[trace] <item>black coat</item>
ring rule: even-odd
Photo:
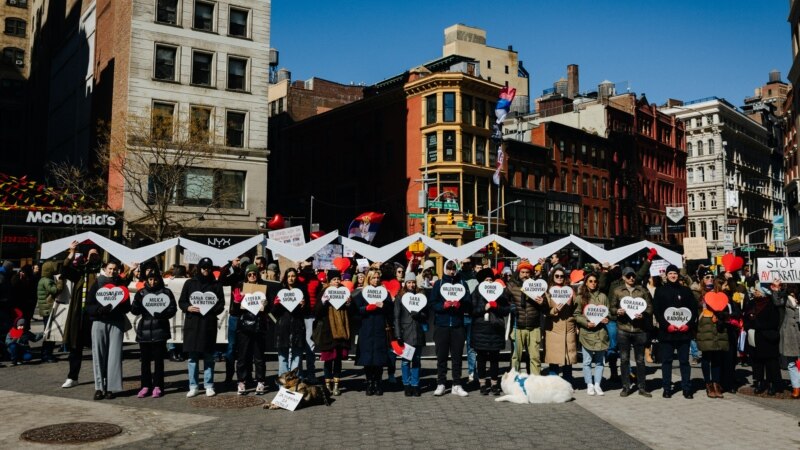
[[[290,312],[284,307],[279,304],[273,305],[271,310],[272,314],[276,319],[275,332],[275,344],[277,348],[282,349],[290,348],[301,349],[305,347],[305,335],[306,331],[304,318],[308,313],[309,308],[308,304],[307,293],[302,285],[298,284],[294,286],[303,293],[304,302],[302,306],[297,306],[294,310]],[[288,286],[281,285],[281,289],[288,289]]]
[[[385,366],[388,362],[388,352],[389,348],[387,340],[386,325],[393,323],[393,303],[389,297],[385,300],[382,308],[378,308],[372,311],[367,310],[368,303],[363,297],[360,291],[355,297],[355,305],[358,309],[361,320],[358,341],[358,351],[356,364],[363,366]]]
[[[185,314],[183,330],[184,338],[184,352],[191,352],[209,353],[214,351],[217,334],[217,316],[224,311],[225,303],[222,285],[215,280],[213,276],[205,277],[198,275],[185,283],[178,303],[180,308]],[[188,308],[192,306],[190,302],[190,295],[194,292],[213,292],[217,297],[217,302],[205,316],[198,312],[188,312]]]
[[[330,302],[323,302],[320,295],[320,299],[314,307],[315,318],[314,325],[314,332],[312,336],[315,346],[315,351],[324,352],[330,351],[337,348],[346,349],[350,349],[350,339],[334,339],[329,317],[330,309],[336,309]],[[345,304],[334,314],[342,314],[346,316],[348,327],[352,325],[351,319],[352,313],[352,299],[350,305]],[[353,335],[353,331],[350,327],[350,334]]]
[[[509,315],[511,309],[508,298],[510,294],[506,288],[497,300],[497,308],[491,309],[487,312],[485,309],[487,301],[476,289],[472,296],[472,323],[471,338],[470,342],[473,349],[483,351],[499,351],[505,348],[505,322],[504,318]]]
[[[394,325],[395,335],[406,343],[414,347],[420,352],[425,345],[426,337],[423,328],[423,324],[427,324],[430,310],[430,305],[428,304],[420,311],[416,313],[411,313],[403,306],[401,300],[406,291],[401,289],[394,301]],[[417,293],[423,293],[419,289]]]
[[[142,343],[165,342],[171,338],[170,323],[170,319],[174,317],[177,311],[177,303],[171,290],[163,286],[163,283],[152,288],[144,287],[135,294],[131,307],[131,313],[137,316],[142,315],[136,327],[136,341]],[[152,314],[143,306],[142,301],[144,297],[149,294],[157,295],[164,294],[169,297],[169,303],[166,309],[158,313]]]
[[[761,359],[778,358],[780,354],[779,348],[780,340],[780,312],[777,306],[773,303],[771,295],[749,302],[745,309],[744,316],[744,330],[754,330],[755,336],[755,347],[750,346],[747,342],[746,349],[747,353],[753,357]]]
[[[237,291],[243,295],[243,289],[244,283],[240,282],[235,286],[230,305],[230,316],[239,317],[237,325],[237,333],[262,334],[266,333],[269,324],[268,315],[277,291],[275,287],[267,285],[266,281],[259,279],[256,284],[267,286],[266,291],[266,300],[264,310],[255,315],[246,309],[242,308],[240,301],[236,301],[233,297]]]
[[[85,305],[85,311],[91,321],[112,322],[118,323],[125,320],[127,314],[131,309],[131,299],[129,298],[124,300],[111,310],[107,311],[97,300],[96,295],[98,290],[103,287],[110,284],[116,286],[127,287],[127,283],[122,279],[118,277],[107,277],[103,275],[99,275],[94,284],[88,289]]]
[[[693,293],[688,287],[684,286],[677,282],[673,283],[667,282],[656,290],[653,299],[653,308],[654,314],[659,326],[659,341],[680,341],[691,340],[696,330],[698,311],[698,303]],[[690,329],[686,332],[681,332],[669,333],[667,330],[670,324],[665,317],[665,312],[669,307],[680,308],[688,308],[692,315],[691,319],[687,324]]]

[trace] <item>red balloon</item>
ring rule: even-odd
[[[321,230],[317,230],[319,231],[314,231],[310,233],[311,240],[314,240],[319,238],[325,235],[327,233]]]
[[[285,227],[285,221],[282,215],[278,213],[273,216],[274,217],[267,222],[267,227],[272,230],[274,230],[281,229]]]
[[[351,263],[349,258],[339,257],[338,257],[333,260],[333,265],[342,273],[344,272],[350,267]]]

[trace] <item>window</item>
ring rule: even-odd
[[[587,196],[589,195],[588,184],[589,176],[585,174],[584,174],[582,178],[582,192],[583,196]]]
[[[437,96],[435,94],[427,96],[425,99],[426,101],[426,124],[430,125],[436,123],[437,101]]]
[[[700,182],[704,182],[706,181],[705,176],[705,172],[703,167],[699,167],[697,170],[697,181]]]
[[[248,60],[243,58],[229,57],[228,62],[228,73],[227,88],[233,90],[246,91],[246,77]]]
[[[472,164],[472,156],[473,136],[469,134],[462,134],[462,163]],[[513,178],[510,174],[508,178]]]
[[[566,161],[566,151],[565,144],[563,140],[560,140],[559,143],[560,160],[563,162]]]
[[[159,102],[154,102],[152,107],[151,126],[151,137],[155,140],[171,142],[173,137],[174,112],[175,106],[173,103]]]
[[[230,9],[228,34],[231,36],[247,38],[248,36],[248,24],[249,10],[230,7]]]
[[[245,147],[245,129],[246,113],[229,111],[228,110],[226,120],[226,145],[232,147]]]
[[[699,195],[698,193],[699,203],[699,209],[701,210],[705,210],[706,208],[706,198],[705,193],[700,193]]]
[[[608,183],[607,179],[603,178],[602,180],[601,178],[601,198],[605,199],[608,195]]]
[[[491,69],[491,61],[489,60],[487,60],[487,68],[490,69]]]
[[[473,125],[472,116],[472,107],[473,97],[466,95],[462,95],[462,99],[461,110],[462,119],[461,120],[463,124],[468,125]]]
[[[688,194],[688,201],[689,209],[691,210],[695,210],[695,199],[694,194]]]
[[[694,171],[692,168],[688,168],[687,171],[687,183],[693,183],[694,179]]]
[[[148,178],[148,202],[155,202],[157,197],[167,195],[167,189],[172,189],[170,203],[185,206],[199,206],[235,209],[244,209],[244,197],[246,172],[195,167],[182,168],[179,174],[171,166],[150,165],[150,174]]]
[[[443,93],[444,111],[443,122],[455,122],[455,93],[449,92]]]
[[[709,176],[711,181],[715,180],[716,178],[716,176],[715,165],[711,165],[710,167],[709,165]]]
[[[158,80],[169,81],[176,81],[176,69],[177,47],[158,44],[156,46],[156,54],[154,78]]]
[[[245,178],[246,172],[242,171],[221,170],[216,173],[214,190],[215,196],[215,205],[221,208],[236,209],[244,209]]]
[[[567,170],[565,169],[561,169],[560,174],[560,183],[561,191],[566,192],[567,192],[568,181],[567,178]]]
[[[708,142],[708,153],[709,155],[714,154],[715,150],[715,143],[713,139],[709,139]]]
[[[578,187],[579,173],[573,170],[572,175],[572,193],[574,194],[578,194],[579,192]]]
[[[476,149],[475,160],[477,165],[484,166],[486,165],[486,138],[480,137],[476,137]]]
[[[687,142],[686,146],[687,154],[688,157],[692,157],[693,155],[693,147],[691,142]]]
[[[696,237],[696,223],[694,222],[689,222],[689,236],[692,237]]]
[[[15,36],[21,37],[25,37],[26,33],[26,23],[24,20],[15,18],[5,18],[5,34]]]
[[[210,130],[211,108],[205,107],[200,107],[192,106],[190,111],[191,119],[189,134],[190,139],[192,142],[205,143],[209,143]]]
[[[210,3],[202,1],[195,1],[195,6],[193,28],[196,29],[206,31],[214,31],[214,15],[215,3]]]
[[[6,4],[10,6],[13,6],[21,8],[27,8],[28,4],[28,0],[6,0]]]
[[[438,158],[437,153],[438,152],[437,147],[438,144],[437,139],[437,135],[434,131],[434,133],[430,133],[426,135],[427,162],[431,163],[436,162]]]
[[[716,209],[717,207],[716,192],[711,192],[710,195],[710,199],[711,209]]]
[[[701,237],[707,238],[707,225],[705,221],[700,221],[700,233]]]
[[[596,176],[592,176],[592,195],[594,198],[598,198],[598,179]]]
[[[524,190],[529,188],[529,182],[528,177],[529,179],[529,169],[525,166],[524,165],[521,169],[521,186]]]
[[[178,24],[178,0],[157,0],[156,21],[162,23],[176,25]]]
[[[583,211],[583,236],[588,236],[589,234],[589,211],[590,211],[589,207],[584,206]]]
[[[7,64],[19,66],[24,66],[24,52],[22,49],[10,47],[3,48],[2,62]]]
[[[698,141],[697,144],[697,156],[703,156],[703,143],[702,141]]]
[[[712,240],[717,241],[715,240],[719,240],[719,230],[718,223],[716,220],[712,220],[714,221],[711,221],[711,228]]]
[[[192,78],[191,83],[195,85],[208,86],[212,86],[213,58],[214,54],[198,51],[193,52],[192,73]]]
[[[594,208],[593,211],[593,231],[595,236],[600,236],[599,225],[599,219],[600,215],[599,208]]]
[[[443,156],[444,161],[456,161],[455,140],[455,131],[444,131],[443,134],[444,141]]]
[[[497,154],[496,147],[495,145],[495,150],[492,150],[491,145],[489,145],[489,159],[488,157],[490,167],[496,167],[497,161]]]
[[[486,128],[486,101],[479,99],[475,99],[475,126],[482,128]]]

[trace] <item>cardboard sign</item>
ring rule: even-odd
[[[96,291],[96,298],[99,303],[104,306],[111,305],[112,309],[116,307],[120,303],[129,295],[126,287],[108,284]]]
[[[665,275],[667,267],[671,264],[668,260],[661,259],[651,261],[650,272],[650,276],[660,276]]]
[[[702,237],[684,237],[683,242],[685,260],[699,260],[708,258],[708,252],[706,238]]]
[[[142,297],[142,305],[148,312],[152,316],[163,311],[169,306],[170,300],[169,296],[163,293],[157,295],[155,294],[148,294]]]
[[[534,279],[527,279],[523,282],[522,289],[523,293],[533,300],[544,295],[547,290],[548,286],[546,281],[542,279],[532,280]]]
[[[245,294],[241,302],[241,307],[246,310],[250,312],[251,314],[256,315],[260,312],[262,307],[266,301],[266,296],[264,292],[258,291],[251,293]]]
[[[302,400],[303,396],[301,393],[289,391],[283,387],[280,387],[279,391],[273,399],[271,403],[283,409],[291,411],[295,411],[298,406]]]
[[[303,294],[301,290],[297,288],[291,289],[282,289],[278,292],[277,296],[280,304],[290,312],[294,311],[303,299]]]
[[[401,353],[400,351],[399,354],[395,349],[395,354],[402,359],[406,360],[411,361],[415,352],[416,348],[415,347],[410,345],[410,344],[405,343]]]
[[[631,319],[633,319],[638,315],[642,314],[646,311],[647,305],[646,300],[640,297],[624,296],[620,301],[620,306],[624,311],[627,316]]]
[[[588,304],[584,309],[584,314],[588,320],[596,325],[601,323],[604,319],[608,317],[609,311],[608,307],[602,305]]]
[[[495,281],[492,282],[484,281],[478,285],[478,290],[481,296],[488,301],[496,301],[502,295],[503,291],[503,285]]]
[[[758,258],[757,262],[759,282],[764,283],[771,283],[776,280],[780,280],[784,283],[800,283],[800,257],[782,257],[780,258]]]
[[[371,286],[366,286],[361,292],[363,297],[368,304],[376,304],[385,300],[388,296],[388,290],[383,286],[379,286],[375,287]]]
[[[412,313],[421,311],[427,304],[427,300],[425,296],[421,293],[415,294],[408,292],[403,295],[401,299],[402,304],[406,309],[406,310]]]
[[[554,286],[549,289],[550,296],[554,303],[558,305],[563,305],[567,303],[571,299],[573,295],[573,290],[569,287],[565,286],[561,287]]]
[[[322,299],[323,302],[328,302],[338,310],[345,304],[350,296],[350,292],[347,288],[342,286],[337,288],[335,287],[328,287],[323,294]]]
[[[688,323],[692,318],[692,312],[688,308],[682,307],[680,308],[670,307],[665,310],[664,316],[666,321],[670,324],[676,327],[680,327]]]
[[[440,293],[446,301],[454,301],[459,302],[466,294],[466,289],[463,285],[459,284],[443,283],[440,287]]]
[[[357,265],[357,272],[366,272],[369,267],[370,263],[369,263],[368,259],[364,258],[358,258],[360,259],[356,259]]]
[[[190,294],[189,300],[191,305],[199,308],[202,315],[205,315],[214,307],[218,300],[216,295],[212,292],[205,292],[195,291]]]

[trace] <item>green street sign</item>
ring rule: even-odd
[[[478,231],[483,232],[485,229],[485,225],[483,224],[475,224],[474,227],[475,230]]]
[[[475,238],[478,239],[476,238],[481,238],[483,237],[483,233],[481,232],[475,232]]]
[[[428,203],[428,207],[431,208],[442,208],[442,202],[436,201],[431,201],[429,202]]]
[[[456,202],[444,202],[442,207],[449,210],[458,211],[459,209],[459,204]]]
[[[409,218],[417,219],[421,219],[424,218],[425,214],[423,213],[409,213]]]
[[[456,224],[458,228],[464,229],[468,229],[469,227],[467,223],[465,222],[457,222]]]
[[[742,247],[741,250],[743,252],[752,252],[756,251],[756,248],[754,247]]]

